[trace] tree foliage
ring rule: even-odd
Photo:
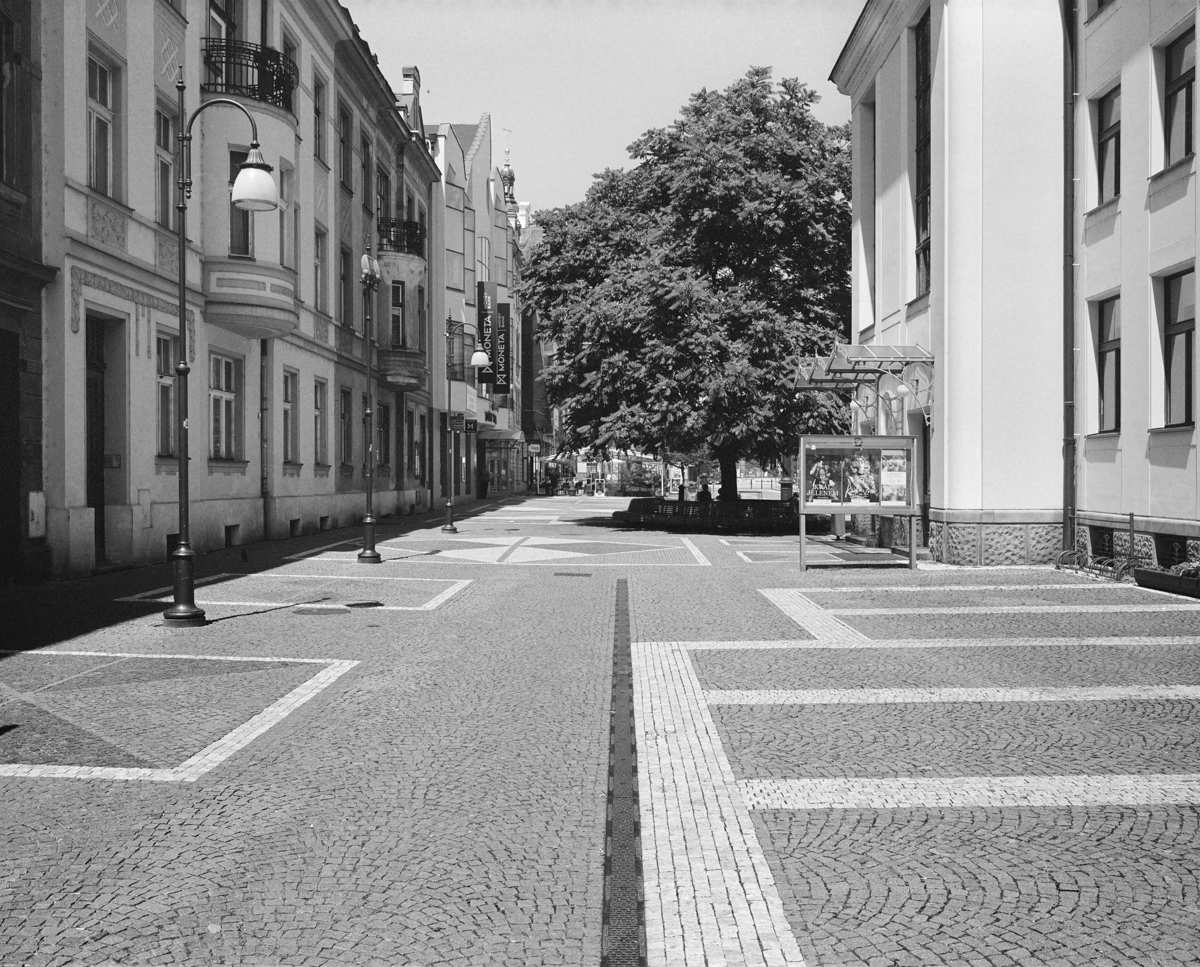
[[[799,432],[832,432],[845,426],[844,401],[833,395],[794,392],[795,356],[826,351],[849,323],[850,156],[847,129],[823,126],[810,112],[817,95],[794,78],[773,85],[769,68],[754,68],[724,91],[695,93],[672,126],[648,131],[629,147],[634,167],[600,173],[582,203],[538,213],[542,237],[525,269],[522,295],[538,309],[543,335],[556,341],[559,352],[544,374],[550,401],[560,408],[567,450],[691,450],[708,447],[721,464],[723,484],[732,483],[740,456],[776,461],[793,450]]]

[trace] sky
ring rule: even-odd
[[[494,164],[503,165],[505,147],[510,147],[517,199],[536,211],[581,201],[596,172],[629,166],[628,145],[648,129],[670,125],[693,92],[726,88],[753,66],[772,66],[774,78],[797,77],[821,95],[814,114],[825,123],[839,124],[849,120],[850,103],[827,79],[862,7],[862,0],[343,0],[395,91],[400,91],[403,66],[416,64],[422,80],[421,102],[425,123],[476,123],[483,112],[492,114]]]

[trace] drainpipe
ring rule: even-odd
[[[1077,93],[1076,80],[1076,31],[1077,19],[1076,0],[1060,0],[1064,28],[1063,69],[1064,96],[1063,221],[1063,336],[1062,359],[1063,395],[1063,550],[1072,550],[1075,545],[1076,482],[1075,343],[1074,308],[1075,286],[1075,118]]]
[[[268,429],[270,420],[268,386],[268,363],[269,341],[263,338],[260,342],[260,409],[259,418],[260,440],[260,494],[262,502],[262,540],[271,540],[269,507],[270,489],[269,470],[270,466],[269,453],[269,438]]]

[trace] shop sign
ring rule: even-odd
[[[477,433],[477,420],[473,419],[467,419],[465,422],[465,432],[470,433]]]
[[[917,513],[916,438],[909,436],[819,436],[803,435],[800,439],[797,486],[802,514],[860,513],[890,516],[907,516]]]
[[[528,445],[528,449],[529,453],[534,454],[540,454],[541,450],[541,445],[537,443],[533,443]]]
[[[495,356],[489,354],[495,372],[494,381],[494,388],[497,393],[511,393],[511,373],[510,334],[511,328],[510,303],[498,303],[494,329],[493,344],[495,348]]]
[[[477,285],[477,326],[481,348],[488,356],[490,366],[479,369],[477,379],[479,384],[494,384],[496,380],[495,364],[496,358],[494,343],[496,315],[497,283],[480,281]]]
[[[450,415],[450,430],[462,432],[465,428],[466,422],[465,416],[460,413],[455,413]]]

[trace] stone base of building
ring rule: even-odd
[[[1075,548],[1091,557],[1127,557],[1132,543],[1133,553],[1144,564],[1165,567],[1187,562],[1200,562],[1200,521],[1135,515],[1132,522],[1132,542],[1130,515],[1080,511],[1077,515]]]
[[[930,537],[929,548],[932,559],[939,562],[963,566],[1016,566],[1052,563],[1062,548],[1062,523],[1020,522],[954,522],[930,521]]]

